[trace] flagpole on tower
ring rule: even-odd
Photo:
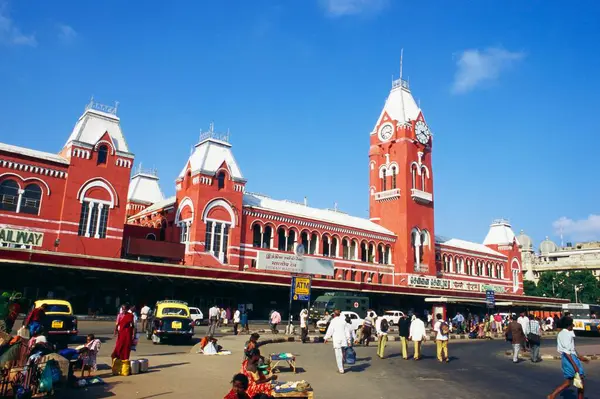
[[[403,48],[401,49],[400,66],[400,79],[402,79],[403,71]]]

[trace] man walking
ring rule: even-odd
[[[386,345],[388,340],[388,336],[389,324],[387,320],[381,317],[376,323],[378,339],[377,355],[382,359],[384,358],[384,353]]]
[[[238,335],[238,329],[241,319],[241,314],[239,309],[236,309],[234,313],[233,318],[234,335]]]
[[[541,358],[539,352],[540,352],[541,338],[541,328],[539,320],[537,317],[532,317],[529,322],[528,329],[527,340],[529,345],[531,349],[531,361],[534,363],[540,362]]]
[[[409,339],[414,342],[414,360],[421,360],[421,354],[420,350],[422,341],[426,339],[426,331],[424,322],[417,316],[419,315],[415,313],[414,318],[410,325],[409,334]]]
[[[400,336],[401,344],[402,357],[406,360],[408,359],[408,342],[410,334],[409,333],[411,323],[406,314],[403,313],[401,317],[398,322],[399,336]]]
[[[560,321],[562,329],[557,336],[557,350],[561,355],[561,367],[565,381],[552,392],[547,398],[553,399],[572,384],[576,384],[575,380],[580,379],[580,386],[577,387],[578,399],[584,399],[584,371],[577,353],[575,349],[575,343],[574,341],[575,335],[573,331],[573,320],[569,317],[565,317]],[[582,357],[582,360],[587,363],[588,359]]]
[[[270,321],[272,332],[274,334],[278,333],[277,327],[280,322],[281,324],[281,316],[279,312],[275,310],[274,309],[270,316]]]
[[[513,315],[513,320],[508,326],[507,330],[507,334],[511,337],[513,349],[513,363],[518,363],[519,359],[518,355],[522,345],[525,341],[525,335],[522,326],[518,321],[517,315]]]
[[[301,334],[301,340],[302,344],[307,342],[308,330],[308,310],[306,309],[302,309],[299,316],[300,320]]]
[[[142,321],[141,326],[141,330],[145,333],[146,333],[148,317],[151,309],[146,304],[141,308],[140,313],[141,319]]]
[[[436,334],[437,358],[439,362],[449,362],[448,350],[449,328],[448,324],[442,320],[442,314],[437,314],[437,320],[434,326],[434,330]]]
[[[218,307],[215,305],[209,309],[209,327],[207,335],[211,337],[215,335],[216,328],[219,321],[220,312]]]
[[[333,345],[338,371],[342,375],[344,372],[342,348],[344,347],[351,346],[352,343],[349,331],[346,327],[346,322],[345,318],[340,317],[340,310],[337,308],[334,312],[334,317],[327,330],[324,340],[325,344],[329,340],[331,340]]]

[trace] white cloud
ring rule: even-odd
[[[524,58],[525,54],[521,52],[513,52],[500,48],[491,47],[484,50],[474,49],[466,50],[459,54],[457,61],[457,69],[452,90],[455,93],[465,93],[483,84],[497,80],[500,76],[500,74],[517,62]]]
[[[587,219],[574,220],[564,216],[553,222],[553,227],[557,235],[563,234],[567,238],[578,241],[587,241],[600,240],[600,215],[590,214]]]
[[[322,5],[330,16],[341,16],[363,14],[372,14],[384,10],[389,4],[389,0],[321,0]]]
[[[29,35],[23,34],[10,17],[6,7],[0,3],[0,45],[23,45],[35,47],[37,42],[34,34]]]
[[[71,26],[63,24],[59,24],[58,26],[59,32],[59,39],[65,43],[70,43],[75,40],[78,35],[78,34]]]

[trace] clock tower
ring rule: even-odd
[[[369,165],[370,175],[370,220],[394,232],[397,236],[396,243],[392,250],[392,259],[396,273],[436,275],[433,195],[433,178],[431,158],[432,148],[432,136],[423,114],[412,96],[407,80],[399,79],[392,82],[392,87],[383,109],[370,135]]]

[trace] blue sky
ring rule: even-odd
[[[52,152],[58,152],[91,95],[102,102],[120,101],[119,113],[129,146],[144,166],[158,168],[165,194],[174,194],[174,182],[201,130],[214,121],[217,130],[230,129],[235,154],[248,182],[248,190],[300,201],[305,195],[314,207],[332,207],[337,201],[340,209],[359,216],[368,217],[368,137],[389,91],[392,74],[398,75],[400,49],[404,47],[404,72],[434,134],[433,152],[437,233],[482,242],[492,218],[509,217],[516,233],[523,228],[538,242],[548,235],[558,240],[558,226],[562,226],[565,240],[600,239],[598,164],[599,129],[597,124],[600,60],[598,49],[600,5],[585,0],[572,7],[558,1],[507,1],[500,3],[464,1],[446,2],[420,2],[373,0],[336,0],[176,2],[176,6],[162,2],[49,2],[0,0],[0,141]]]

